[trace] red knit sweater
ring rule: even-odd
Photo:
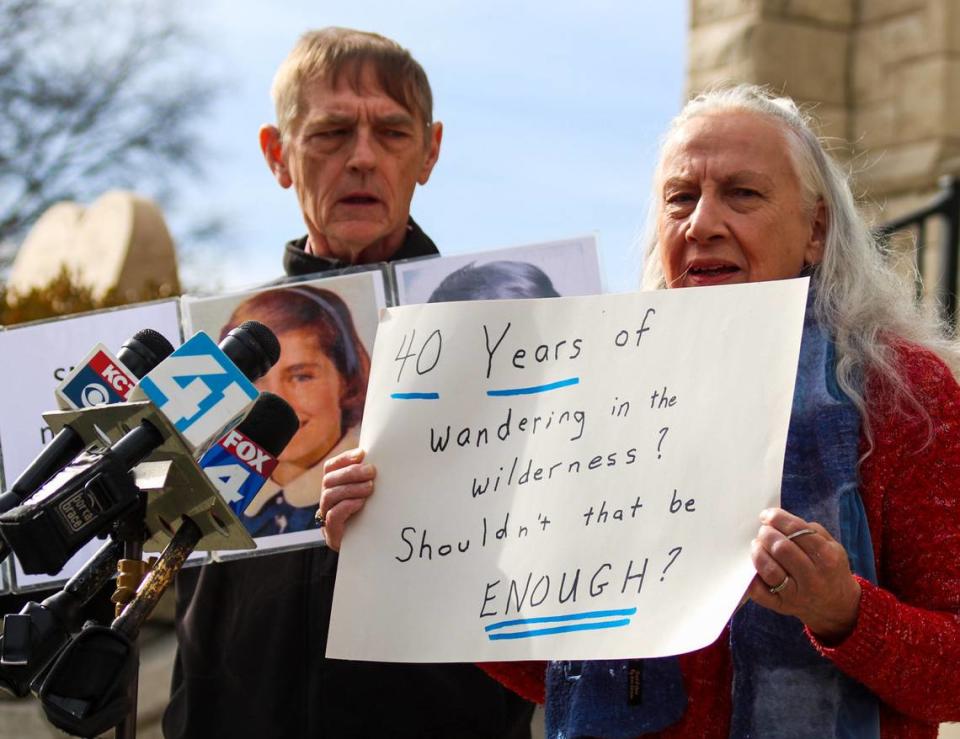
[[[871,386],[870,420],[874,437],[874,449],[861,465],[861,492],[874,544],[879,587],[863,581],[858,621],[852,634],[839,645],[828,649],[807,632],[818,651],[879,696],[882,738],[934,739],[940,722],[960,720],[960,568],[960,389],[947,367],[926,351],[908,348],[900,351],[902,374],[930,416],[931,424],[909,409],[897,409],[877,383]],[[688,696],[688,709],[680,722],[655,736],[665,739],[687,737],[726,738],[730,728],[732,670],[727,630],[715,642],[702,650],[679,656]],[[524,697],[542,703],[544,699],[545,662],[501,662],[481,665],[485,670]]]

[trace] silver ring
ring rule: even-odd
[[[803,528],[785,537],[788,541],[805,535],[811,534],[815,534],[816,532],[809,528]]]
[[[789,575],[786,575],[782,582],[776,586],[773,587],[769,587],[769,592],[772,594],[776,594],[782,591],[787,585],[790,579]]]
[[[324,528],[325,524],[325,518],[322,513],[318,510],[317,514],[315,515],[315,519],[317,523],[319,528]]]

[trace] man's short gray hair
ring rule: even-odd
[[[304,85],[316,80],[327,80],[334,85],[344,77],[353,90],[360,92],[361,76],[367,68],[371,69],[379,85],[388,96],[420,119],[420,123],[428,128],[432,122],[432,92],[426,74],[421,66],[407,50],[394,41],[378,34],[338,27],[329,27],[304,33],[275,74],[271,92],[276,111],[277,125],[284,139],[301,114],[301,96]]]

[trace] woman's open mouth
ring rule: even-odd
[[[687,280],[689,284],[698,285],[706,285],[726,282],[736,275],[740,274],[742,271],[737,265],[721,263],[712,264],[704,263],[705,264],[691,265],[687,271]]]
[[[693,275],[712,276],[718,276],[722,274],[726,274],[739,271],[738,267],[731,265],[720,265],[713,267],[691,267],[689,273]]]

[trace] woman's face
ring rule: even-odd
[[[821,261],[826,220],[822,201],[811,207],[804,203],[802,190],[791,160],[785,135],[778,125],[755,113],[730,111],[700,115],[684,123],[667,144],[658,181],[658,236],[663,270],[668,287],[685,287],[752,282],[798,277],[805,265]]]
[[[259,389],[272,392],[280,396],[292,406],[300,421],[300,428],[279,457],[280,462],[292,464],[307,469],[323,459],[342,437],[340,401],[344,390],[344,381],[331,360],[321,349],[314,332],[310,327],[281,332],[278,336],[281,347],[280,360],[256,384]]]

